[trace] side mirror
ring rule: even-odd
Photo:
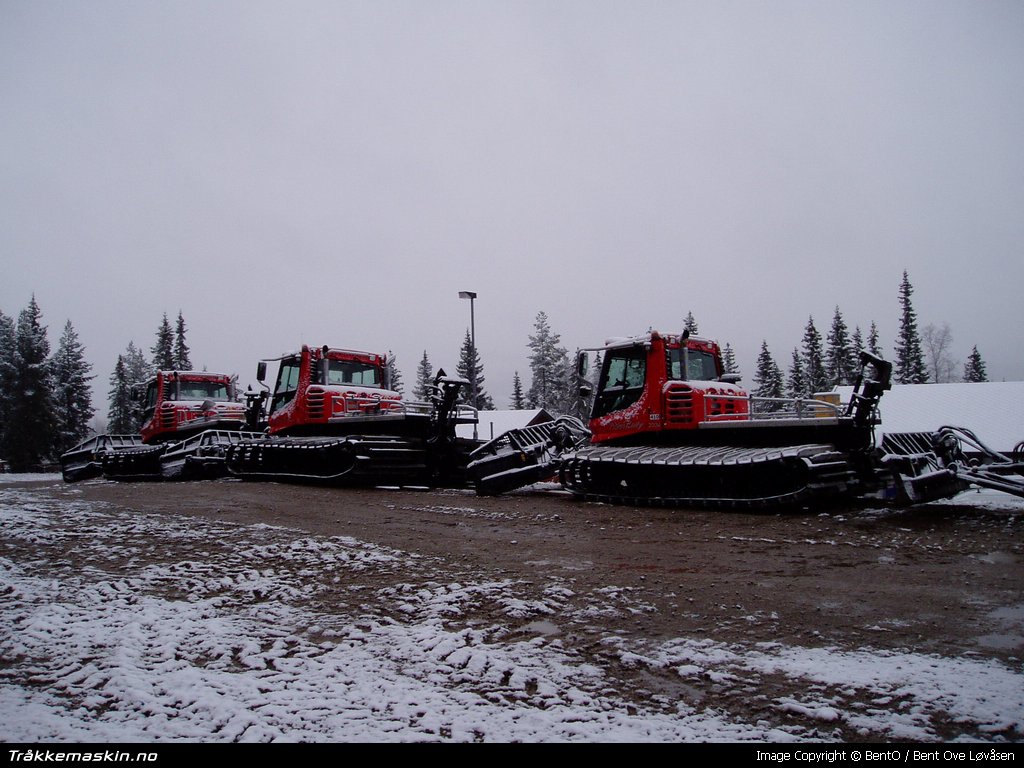
[[[258,364],[256,377],[258,381],[262,383],[265,382],[267,370],[267,365],[265,361],[260,361]]]
[[[581,398],[589,398],[593,393],[593,389],[590,385],[584,385],[579,386],[578,393]]]
[[[577,351],[577,374],[579,378],[586,378],[589,368],[589,354],[585,351]]]
[[[738,373],[726,373],[721,376],[720,379],[722,382],[734,384],[739,383],[742,379],[742,375]]]

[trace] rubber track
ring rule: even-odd
[[[360,484],[401,480],[411,481],[422,478],[425,472],[425,452],[422,445],[400,437],[382,436],[345,436],[333,438],[270,438],[242,441],[228,449],[227,465],[231,474],[245,478],[271,480],[275,479]]]
[[[830,445],[819,444],[769,448],[718,447],[615,447],[591,446],[564,457],[560,475],[563,485],[577,496],[587,500],[618,504],[676,507],[762,510],[794,507],[813,501],[846,495],[857,488],[858,479],[846,456]]]
[[[142,445],[123,449],[107,453],[102,458],[103,475],[109,479],[118,480],[145,480],[162,479],[160,459],[167,447],[166,443],[154,445]]]

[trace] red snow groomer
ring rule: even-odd
[[[302,347],[301,351],[280,357],[274,389],[248,393],[248,429],[265,431],[265,437],[241,440],[229,449],[226,463],[231,474],[248,479],[273,479],[367,485],[390,483],[441,484],[462,483],[469,452],[475,445],[455,437],[455,424],[476,422],[476,409],[455,402],[465,381],[438,374],[430,402],[405,401],[391,386],[385,355],[330,347]],[[262,384],[266,378],[268,360],[258,363],[257,378]]]
[[[225,374],[199,372],[159,371],[145,386],[143,409],[144,420],[140,433],[143,442],[147,444],[179,440],[207,429],[216,428],[238,430],[245,422],[245,406],[236,399],[233,379]]]
[[[239,439],[239,431],[245,422],[245,406],[236,400],[232,377],[225,374],[193,371],[159,371],[133,394],[142,412],[143,423],[139,435],[98,435],[73,448],[61,457],[64,480],[71,481],[102,475],[112,479],[167,479],[216,476],[223,473],[224,447],[232,441]]]
[[[580,351],[577,372],[582,381],[588,374],[588,352],[599,352],[603,357],[594,392],[590,384],[581,388],[581,396],[593,397],[588,428],[572,418],[507,433],[475,450],[468,470],[480,494],[500,493],[556,475],[564,487],[580,498],[617,503],[696,507],[774,509],[861,498],[909,504],[949,497],[976,483],[1024,495],[1023,463],[989,451],[981,466],[964,458],[959,441],[974,438],[966,430],[946,428],[936,433],[888,435],[880,448],[875,446],[874,429],[880,422],[876,405],[890,385],[891,363],[861,351],[861,370],[850,403],[830,402],[828,395],[794,399],[753,397],[738,384],[739,376],[724,373],[719,346],[710,340],[653,331],[642,336],[610,340],[602,348]]]

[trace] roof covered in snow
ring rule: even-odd
[[[944,426],[964,427],[974,432],[982,442],[995,450],[1006,453],[1024,439],[1024,382],[986,382],[912,385],[894,385],[881,399],[879,407],[882,421],[879,433],[933,431]],[[844,402],[848,402],[853,387],[836,387]]]
[[[479,421],[477,427],[478,437],[487,440],[497,437],[511,429],[519,428],[548,421],[553,417],[544,409],[529,409],[525,410],[503,410],[479,411]],[[473,424],[463,424],[456,427],[456,433],[458,437],[469,439],[473,438]]]

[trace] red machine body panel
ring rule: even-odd
[[[377,419],[393,410],[397,416],[404,405],[398,392],[386,388],[386,356],[371,353],[329,348],[314,348],[304,345],[300,352],[282,358],[269,409],[268,422],[270,434],[323,434],[369,416]]]
[[[602,351],[604,357],[590,424],[593,444],[631,440],[640,436],[659,435],[662,440],[671,440],[671,433],[698,429],[702,423],[749,419],[749,396],[742,387],[721,380],[723,371],[720,349],[715,342],[702,338],[660,334],[653,331],[643,336],[609,342]]]

